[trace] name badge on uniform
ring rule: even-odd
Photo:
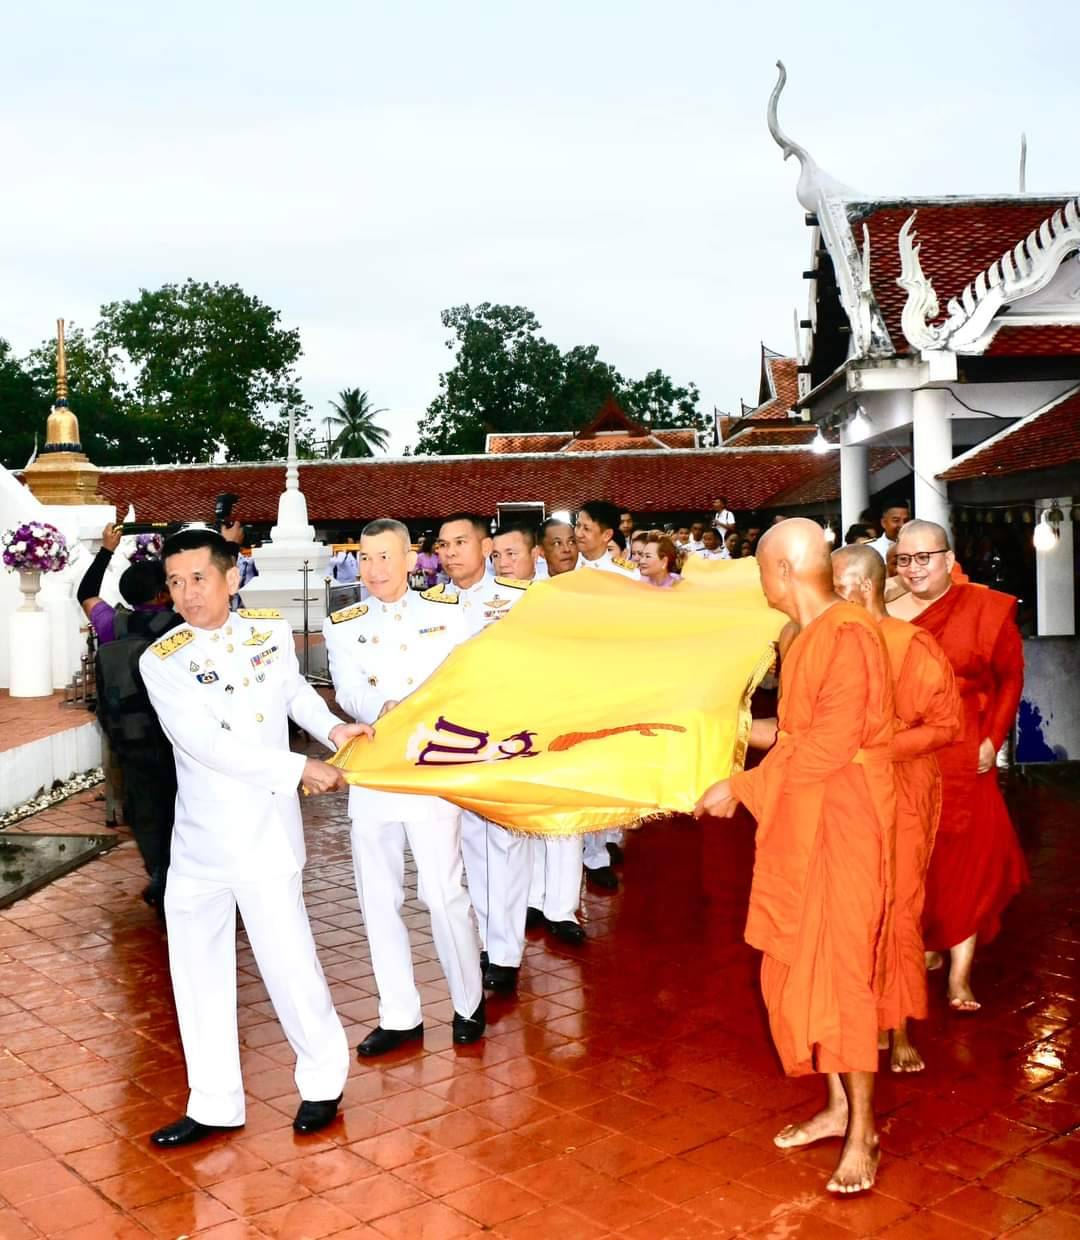
[[[201,684],[211,684],[218,681],[220,675],[215,671],[199,673],[196,677],[197,681]]]
[[[418,635],[424,635],[446,631],[447,627],[446,625],[436,625],[418,629]]]

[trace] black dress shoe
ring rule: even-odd
[[[604,867],[590,868],[586,867],[584,872],[587,883],[599,889],[610,891],[617,890],[619,885],[617,876],[610,865]]]
[[[379,1025],[367,1035],[357,1048],[357,1055],[362,1058],[375,1057],[389,1052],[412,1040],[423,1040],[423,1024],[419,1023],[416,1027],[406,1030],[385,1029]]]
[[[295,1132],[302,1134],[314,1133],[326,1127],[336,1118],[342,1095],[335,1099],[320,1101],[302,1101],[297,1111],[292,1125]]]
[[[486,1026],[485,1001],[483,996],[477,1008],[471,1017],[465,1017],[455,1012],[453,1017],[452,1028],[452,1039],[455,1044],[464,1045],[476,1042],[483,1036]]]
[[[556,922],[548,922],[548,929],[551,934],[562,941],[572,945],[580,945],[586,941],[586,935],[584,929],[576,922],[567,920]]]
[[[516,989],[519,971],[519,967],[498,965],[489,963],[483,972],[483,988],[503,993],[511,993]]]
[[[612,842],[607,842],[606,847],[612,866],[624,864],[624,852],[622,848],[618,843]]]
[[[530,906],[527,908],[525,924],[526,930],[541,928],[545,925],[546,919],[544,914],[541,909]]]
[[[202,1140],[217,1133],[237,1130],[244,1125],[228,1126],[206,1125],[186,1115],[178,1120],[155,1131],[150,1136],[151,1143],[157,1147],[167,1149],[182,1147]]]

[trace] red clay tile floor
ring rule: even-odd
[[[916,1031],[930,1067],[919,1077],[880,1077],[884,1156],[877,1189],[861,1198],[835,1201],[823,1189],[837,1143],[781,1155],[771,1143],[777,1127],[815,1107],[819,1085],[780,1076],[770,1049],[756,990],[756,956],[740,941],[753,848],[751,823],[657,823],[629,838],[621,893],[586,897],[588,945],[572,950],[531,935],[516,1000],[489,1000],[489,1034],[476,1047],[452,1048],[449,1004],[421,907],[407,906],[429,1026],[423,1047],[371,1064],[354,1063],[339,1123],[312,1138],[294,1137],[291,1057],[248,952],[241,952],[240,1020],[249,1111],[244,1133],[164,1155],[150,1150],[146,1134],[183,1111],[185,1086],[161,929],[138,895],[144,880],[130,842],[0,914],[0,1237],[320,1237],[442,1240],[473,1236],[569,1240],[613,1235],[646,1240],[744,1235],[785,1239],[865,1236],[955,1240],[1008,1234],[1034,1238],[1080,1236],[1080,895],[1080,807],[1074,792],[1029,784],[1011,793],[1033,867],[1034,885],[1015,902],[1000,940],[982,953],[975,980],[984,1008],[977,1016],[950,1015],[936,987],[933,1017]],[[352,880],[343,797],[304,806],[309,826],[308,904],[325,968],[353,1044],[376,1019],[376,997]],[[102,804],[88,792],[21,825],[21,829],[101,830]]]

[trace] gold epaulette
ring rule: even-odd
[[[263,620],[282,619],[282,614],[280,610],[271,608],[255,609],[238,609],[237,614],[240,618],[254,620]]]
[[[498,576],[494,578],[497,585],[520,590],[526,590],[533,582],[529,580],[522,580]]]
[[[194,640],[194,632],[189,628],[184,628],[168,634],[151,645],[150,649],[161,659],[165,659]]]
[[[459,597],[457,594],[447,595],[444,584],[440,584],[422,592],[421,597],[428,601],[450,604],[459,604]]]
[[[630,571],[637,571],[638,566],[631,561],[620,557],[613,556],[611,562],[618,567]]]
[[[355,605],[338,610],[330,614],[329,618],[332,624],[337,624],[349,621],[367,614],[369,607],[365,604],[355,604]]]

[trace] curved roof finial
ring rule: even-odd
[[[824,172],[804,147],[790,139],[780,127],[778,119],[778,102],[787,80],[786,67],[779,59],[776,63],[778,71],[778,80],[770,95],[767,112],[767,122],[770,134],[782,151],[785,159],[793,155],[800,161],[800,174],[796,190],[798,201],[808,211],[817,211],[822,195],[855,196],[853,191]]]

